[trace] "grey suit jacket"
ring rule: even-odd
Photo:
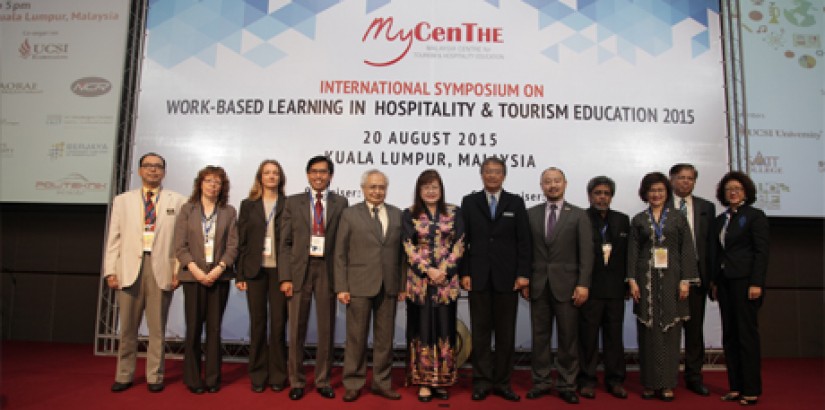
[[[335,293],[348,292],[354,297],[372,297],[378,294],[383,284],[386,294],[398,294],[402,282],[401,211],[396,207],[385,203],[388,220],[385,237],[380,239],[369,209],[363,201],[344,210],[342,214],[336,239],[335,252],[334,285]]]
[[[539,298],[548,282],[554,298],[560,302],[571,301],[575,286],[590,287],[593,264],[593,250],[592,227],[587,213],[582,209],[568,203],[564,202],[549,242],[545,238],[545,218],[546,202],[536,205],[527,210],[531,229],[533,248],[533,269],[531,281],[530,296],[534,299]]]
[[[187,267],[189,263],[194,261],[198,267],[206,272],[222,261],[228,267],[218,280],[230,280],[234,275],[234,263],[238,253],[238,236],[236,224],[236,210],[232,205],[226,205],[218,208],[215,225],[214,264],[207,264],[205,257],[204,238],[202,220],[202,209],[200,203],[187,202],[182,206],[175,225],[175,251],[176,257],[180,264],[179,281],[195,281],[194,277]]]
[[[310,199],[307,191],[287,197],[280,228],[278,256],[279,278],[280,282],[289,281],[293,282],[293,289],[301,289],[304,282],[310,257],[309,252],[312,233],[312,222],[310,212]],[[348,205],[348,200],[344,197],[329,191],[326,208],[324,256],[327,264],[327,272],[329,276],[329,283],[332,284],[333,262],[335,247],[335,240],[341,214]]]

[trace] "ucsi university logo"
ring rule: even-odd
[[[477,23],[467,22],[452,26],[440,26],[432,24],[426,21],[422,21],[409,28],[394,28],[394,17],[380,17],[374,19],[365,32],[362,38],[362,43],[376,42],[397,43],[404,48],[398,54],[394,54],[382,61],[365,59],[363,63],[373,66],[380,67],[393,65],[406,57],[415,43],[449,43],[466,44],[503,43],[503,27],[486,27]]]

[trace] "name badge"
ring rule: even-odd
[[[312,236],[310,244],[310,256],[317,257],[324,257],[324,252],[325,236]]]
[[[210,238],[206,240],[204,247],[205,259],[206,263],[209,264],[214,263],[214,240]]]
[[[608,264],[612,249],[612,244],[608,243],[604,243],[606,244],[602,244],[602,249],[604,265],[608,265]]]
[[[151,252],[155,234],[153,231],[144,231],[143,234],[143,251],[146,252]]]
[[[661,247],[655,247],[654,250],[654,268],[659,269],[666,269],[668,266],[668,252],[667,248]]]
[[[264,241],[264,245],[262,255],[267,257],[273,255],[273,240],[272,236],[268,235],[267,234]]]

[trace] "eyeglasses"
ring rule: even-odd
[[[735,193],[744,192],[744,189],[741,187],[728,187],[730,188],[725,188],[725,192],[731,193]]]
[[[215,185],[219,186],[222,185],[222,181],[221,180],[213,179],[204,179],[203,182],[205,184]]]
[[[164,165],[159,163],[145,163],[140,165],[140,168],[147,169],[151,169],[162,170],[166,169]]]

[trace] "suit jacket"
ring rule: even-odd
[[[764,287],[769,255],[769,223],[765,213],[761,210],[744,204],[732,216],[726,230],[724,248],[719,238],[727,217],[727,212],[722,213],[716,218],[714,231],[716,240],[715,245],[714,280],[718,281],[722,276],[730,279],[748,279],[749,285],[754,286]]]
[[[385,204],[388,222],[384,238],[379,237],[373,218],[365,202],[361,202],[344,210],[341,217],[335,245],[334,293],[348,292],[354,297],[372,297],[378,294],[383,284],[386,293],[391,295],[399,293],[402,281],[401,210],[391,205]]]
[[[463,198],[461,206],[465,223],[465,241],[467,248],[460,271],[462,276],[471,276],[472,291],[482,291],[490,289],[500,292],[511,291],[517,277],[531,278],[530,266],[532,254],[530,232],[530,227],[523,198],[502,190],[498,202],[495,215],[490,215],[489,204],[484,190],[467,195]]]
[[[605,237],[612,247],[608,264],[604,264],[601,233],[602,219],[599,211],[591,207],[587,211],[593,226],[592,230],[593,240],[593,270],[589,298],[608,299],[623,299],[626,294],[626,286],[625,282],[627,265],[627,250],[630,225],[629,218],[626,214],[612,210],[608,210],[605,219],[607,226]]]
[[[253,200],[246,199],[241,202],[237,227],[239,240],[238,248],[237,275],[237,281],[243,281],[248,278],[253,279],[259,275],[263,258],[264,242],[266,235],[268,213],[264,210],[263,199]],[[278,249],[278,243],[281,220],[285,206],[285,198],[279,197],[275,206],[275,214],[272,221],[275,235],[273,246],[277,265],[281,266]]]
[[[716,242],[713,237],[715,212],[716,212],[714,204],[700,197],[692,196],[693,202],[693,236],[695,239],[695,250],[697,255],[698,267],[698,271],[701,282],[700,286],[706,289],[709,283],[712,270],[711,261],[708,250],[710,247],[714,246]],[[667,203],[674,210],[680,209],[675,198]]]
[[[310,256],[309,252],[312,233],[312,222],[310,212],[310,198],[307,192],[290,195],[286,200],[283,217],[280,227],[279,256],[279,278],[280,282],[289,281],[293,282],[293,289],[300,289],[304,283]],[[325,231],[324,256],[326,263],[330,286],[333,284],[333,277],[335,245],[340,216],[343,211],[348,205],[348,199],[329,191],[325,213]]]
[[[203,213],[201,203],[186,202],[182,207],[175,224],[175,239],[176,257],[180,264],[179,281],[192,281],[196,280],[187,267],[189,263],[194,261],[201,270],[207,272],[222,261],[227,267],[218,280],[230,280],[233,275],[234,263],[238,253],[238,235],[236,223],[236,210],[232,205],[218,206],[215,225],[214,263],[207,264],[205,256],[205,240],[203,232],[202,217]]]
[[[121,287],[125,288],[134,284],[139,274],[143,258],[144,205],[141,188],[126,192],[115,197],[111,210],[105,251],[103,276],[115,275]],[[173,246],[175,218],[181,206],[187,199],[172,190],[161,189],[155,206],[156,214],[155,236],[152,248],[152,267],[157,284],[162,290],[171,290],[173,277],[175,270],[175,259]]]
[[[575,286],[590,287],[593,264],[593,251],[592,225],[586,211],[565,201],[559,211],[558,218],[548,243],[545,235],[546,227],[545,221],[546,204],[542,203],[532,207],[527,211],[532,234],[533,252],[532,276],[530,293],[531,299],[539,299],[548,283],[554,298],[560,302],[571,301]]]

